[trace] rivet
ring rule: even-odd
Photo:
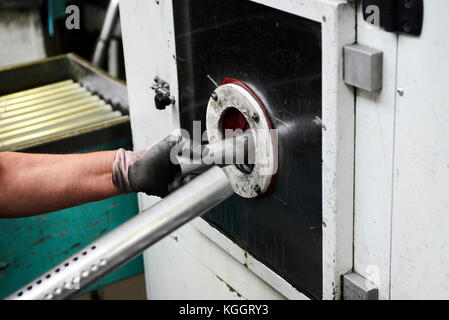
[[[255,185],[253,189],[254,191],[255,192],[259,195],[262,193],[261,188],[259,185]]]
[[[214,91],[211,95],[211,97],[214,101],[218,101],[218,94],[215,92]]]
[[[82,270],[81,277],[86,278],[89,276],[89,272],[86,270],[84,270],[83,272]]]
[[[96,265],[92,265],[90,270],[92,271],[90,272],[96,272],[98,270],[98,266]]]
[[[57,295],[61,294],[62,293],[62,289],[61,288],[57,288],[54,290],[54,294]]]
[[[402,96],[400,97],[404,96],[405,92],[404,89],[400,88],[399,87],[397,91],[399,95],[400,96]]]
[[[74,284],[78,284],[80,281],[80,277],[77,276],[73,278],[72,283]]]
[[[103,267],[106,266],[107,262],[105,259],[101,259],[99,263],[99,265]]]

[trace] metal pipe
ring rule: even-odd
[[[116,23],[118,17],[119,11],[119,0],[111,0],[107,9],[105,18],[101,32],[93,54],[92,63],[97,66],[102,66],[104,59],[107,47],[108,44]]]
[[[205,171],[212,166],[216,165],[222,167],[235,164],[247,164],[251,165],[255,163],[255,146],[252,134],[244,134],[225,139],[217,143],[200,146],[188,141],[184,142],[185,146],[177,156],[177,160],[181,168],[182,176],[197,175]]]
[[[150,246],[163,238],[191,220],[201,215],[231,196],[233,191],[226,175],[219,167],[213,167],[150,208],[118,227],[80,251],[24,287],[6,298],[12,300],[65,299],[74,296],[117,268],[133,258]]]

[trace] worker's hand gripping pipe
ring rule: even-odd
[[[219,167],[214,166],[174,192],[150,208],[118,227],[50,270],[35,280],[11,295],[6,299],[66,299],[74,296],[142,252],[147,248],[191,220],[203,214],[232,195],[233,191],[226,175]]]

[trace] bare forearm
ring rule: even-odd
[[[96,201],[118,195],[120,191],[113,185],[112,172],[112,165],[117,151],[106,151],[87,154],[61,155],[28,154],[7,152],[0,153],[0,217],[8,217],[13,218],[29,216],[54,211],[92,201]]]

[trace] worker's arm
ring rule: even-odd
[[[113,184],[112,173],[112,165],[116,155],[116,151],[107,151],[87,154],[62,155],[30,154],[10,152],[0,152],[0,217],[7,217],[14,218],[40,214],[78,205],[84,203],[108,198],[119,194],[118,188]]]
[[[30,154],[10,152],[0,152],[0,218],[16,218],[30,216],[62,209],[115,196],[121,193],[142,192],[163,197],[168,193],[168,185],[177,173],[177,166],[170,161],[170,153],[172,146],[177,142],[167,138],[148,149],[137,152],[123,150],[98,152],[86,154],[60,155],[36,154]]]

